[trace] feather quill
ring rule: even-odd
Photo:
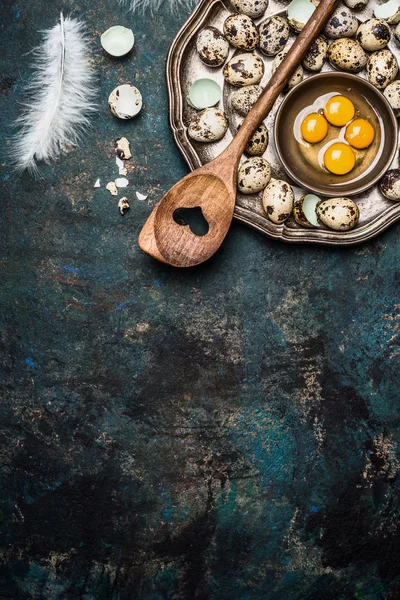
[[[134,11],[140,11],[144,12],[149,9],[152,14],[165,7],[171,11],[177,13],[181,10],[185,10],[192,9],[199,0],[119,0],[120,4],[127,5],[129,10]]]
[[[77,19],[65,17],[61,14],[59,23],[51,29],[45,31],[43,44],[34,51],[36,59],[32,81],[26,86],[27,100],[23,105],[23,111],[16,124],[21,127],[13,142],[12,160],[17,170],[27,169],[37,175],[38,171],[37,161],[48,163],[57,158],[66,146],[76,146],[89,123],[90,114],[97,109],[94,100],[96,94],[94,71],[89,60],[89,46],[86,38],[84,25]]]

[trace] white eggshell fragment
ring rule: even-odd
[[[389,42],[391,37],[391,30],[387,22],[381,19],[371,18],[360,25],[357,31],[356,38],[364,50],[372,52],[385,48]]]
[[[353,228],[357,225],[359,218],[359,210],[357,204],[349,198],[340,197],[320,201],[317,206],[316,212],[320,221],[328,227],[337,231],[347,231]]]
[[[207,108],[195,116],[190,123],[188,129],[188,134],[193,140],[204,143],[210,142],[214,142],[222,138],[225,134],[228,128],[228,120],[224,112],[218,108]]]
[[[111,195],[115,196],[118,195],[118,190],[116,185],[114,181],[109,181],[111,182],[107,183],[106,188],[111,194]]]
[[[127,84],[119,86],[113,90],[109,97],[108,101],[111,112],[117,117],[125,120],[130,119],[137,115],[142,108],[143,102],[141,93],[135,86]]]
[[[384,4],[379,5],[375,7],[374,12],[375,17],[385,19],[390,25],[394,25],[400,22],[400,0],[390,0]]]
[[[262,122],[250,139],[246,146],[244,151],[246,155],[253,156],[262,156],[266,150],[268,146],[269,138],[267,129],[264,123]],[[238,125],[238,130],[239,130],[243,122],[243,121]]]
[[[143,194],[137,191],[136,190],[136,195],[137,199],[142,201],[147,199],[148,197],[148,195],[147,194]]]
[[[298,65],[298,66],[286,85],[284,89],[284,93],[288,91],[300,83],[303,79],[304,73],[302,65]],[[287,52],[283,51],[276,55],[273,61],[272,66],[272,74],[276,71],[286,56]]]
[[[211,67],[218,67],[224,65],[229,53],[229,43],[222,33],[216,28],[209,25],[200,31],[197,37],[196,44],[196,48],[200,58],[205,64]]]
[[[382,179],[380,183],[380,189],[383,195],[387,198],[391,200],[400,201],[400,169],[392,169],[387,172]]]
[[[221,100],[222,94],[221,88],[217,82],[208,78],[201,78],[194,82],[189,89],[187,99],[189,105],[198,110],[202,110],[216,105]]]
[[[286,19],[280,16],[270,16],[259,25],[259,48],[262,53],[268,56],[274,56],[284,49],[289,37],[290,32],[288,23]]]
[[[351,9],[356,11],[365,8],[368,3],[368,0],[344,0],[345,4]]]
[[[313,3],[308,0],[292,0],[292,2],[288,5],[287,10],[288,22],[291,28],[296,32],[300,32],[304,27],[307,22],[312,15],[315,10]]]
[[[293,215],[297,223],[305,227],[319,227],[320,225],[317,218],[316,209],[317,205],[321,199],[313,194],[309,194],[302,197],[295,201],[293,209]]]
[[[245,116],[247,115],[260,96],[263,90],[262,86],[256,85],[252,85],[250,86],[246,86],[234,91],[230,98],[232,108],[237,111],[240,115]]]
[[[367,72],[368,80],[376,87],[381,90],[386,88],[395,78],[398,72],[398,65],[396,57],[387,49],[383,49],[371,54],[368,60],[367,67]]]
[[[322,68],[324,64],[326,57],[328,48],[328,44],[323,36],[318,36],[315,41],[314,41],[305,55],[302,62],[302,66],[306,69],[312,72],[319,72]]]
[[[125,210],[128,210],[130,207],[128,200],[126,197],[124,197],[119,200],[118,207],[120,211],[120,212],[123,216]]]
[[[260,82],[264,74],[264,64],[261,58],[255,54],[251,53],[244,53],[235,56],[224,66],[223,74],[228,83],[234,86],[238,87],[256,84]]]
[[[98,178],[95,183],[94,186],[94,188],[99,188],[101,187],[101,183],[99,178]]]
[[[292,188],[288,183],[282,180],[272,179],[264,191],[262,200],[264,209],[267,215],[268,219],[277,224],[283,223],[290,215],[293,209],[294,195]]]
[[[115,180],[115,184],[117,188],[124,188],[128,186],[129,184],[129,182],[127,178],[121,177],[122,178],[118,178]]]
[[[123,160],[127,160],[131,158],[132,156],[130,148],[130,144],[127,138],[126,137],[122,137],[117,139],[116,139],[114,143],[115,151],[118,157]]]
[[[260,157],[252,157],[241,164],[238,171],[238,188],[242,193],[247,195],[256,193],[262,191],[267,185],[271,178],[271,168],[269,163],[264,159]]]
[[[400,80],[395,80],[386,87],[384,91],[384,95],[388,101],[396,116],[396,117],[400,117]]]
[[[247,15],[252,18],[258,18],[262,16],[265,12],[268,6],[270,0],[231,0],[231,4],[237,12]]]
[[[357,73],[364,69],[367,63],[368,58],[365,52],[358,42],[352,39],[346,38],[341,38],[332,42],[328,49],[327,56],[332,66],[340,70],[348,71],[353,73]]]
[[[355,36],[359,24],[357,19],[353,13],[348,8],[341,6],[336,9],[328,20],[323,31],[326,36],[332,39],[346,38]]]
[[[103,33],[100,38],[101,44],[105,51],[109,54],[115,57],[121,57],[130,52],[134,45],[134,35],[131,29],[121,26],[112,26]]]
[[[223,27],[224,34],[231,45],[240,50],[247,51],[253,50],[259,44],[259,36],[257,28],[249,16],[242,14],[232,14],[225,21]]]

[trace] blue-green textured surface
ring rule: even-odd
[[[135,240],[156,199],[187,171],[168,129],[164,65],[169,44],[187,15],[126,16],[115,0],[1,1],[0,31],[2,168],[1,173],[1,371],[0,600],[395,600],[400,598],[399,359],[400,353],[399,224],[364,246],[346,250],[308,246],[291,246],[271,241],[244,226],[234,224],[220,252],[207,264],[192,270],[172,270],[140,253]],[[87,20],[100,79],[100,110],[82,147],[66,152],[55,166],[43,168],[44,181],[35,182],[27,175],[15,180],[7,164],[10,129],[30,73],[27,52],[41,41],[37,30],[53,26],[61,9]],[[114,138],[127,135],[133,151],[129,211],[122,218],[109,191],[92,189],[97,176],[104,181],[115,177]],[[146,107],[132,123],[118,122],[107,110],[107,95],[117,84],[134,81],[142,91]],[[137,38],[133,55],[119,62],[103,55],[97,36],[111,24],[130,24]],[[149,193],[148,201],[135,200],[133,189]]]

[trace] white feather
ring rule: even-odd
[[[149,9],[153,14],[157,11],[164,7],[168,8],[172,12],[176,12],[176,13],[180,10],[186,10],[194,8],[198,0],[119,0],[120,4],[128,5],[129,10],[134,11],[142,11],[144,12]]]
[[[54,27],[44,32],[44,43],[34,51],[36,59],[32,81],[26,87],[27,97],[22,114],[17,121],[21,128],[14,140],[12,158],[17,170],[28,170],[38,173],[37,161],[49,162],[57,158],[66,146],[73,146],[77,144],[82,133],[89,123],[89,116],[96,108],[94,101],[95,90],[94,79],[94,72],[89,60],[89,47],[83,24],[76,19],[65,17],[61,14],[60,22]]]

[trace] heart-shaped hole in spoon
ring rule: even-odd
[[[207,234],[209,230],[209,225],[203,214],[201,207],[197,206],[192,208],[177,208],[173,213],[173,218],[175,222],[179,225],[184,226],[189,226],[191,232],[197,236],[201,237]]]

